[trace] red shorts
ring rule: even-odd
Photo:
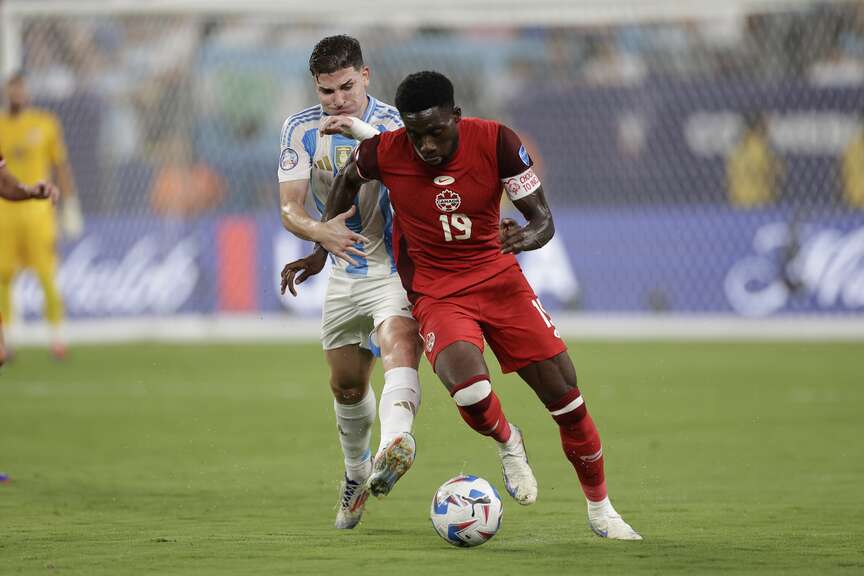
[[[532,363],[551,358],[568,349],[519,267],[515,265],[488,280],[441,299],[423,295],[416,302],[412,313],[419,323],[427,358],[434,368],[437,355],[450,344],[459,341],[470,342],[483,351],[485,337],[505,373],[516,371]]]

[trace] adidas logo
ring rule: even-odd
[[[405,401],[395,402],[393,406],[401,407],[411,412],[412,416],[416,415],[416,407],[413,402]]]

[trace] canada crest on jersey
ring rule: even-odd
[[[453,212],[458,209],[461,204],[461,197],[455,192],[449,189],[445,189],[436,195],[435,202],[437,208],[443,212]]]

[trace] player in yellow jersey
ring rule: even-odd
[[[48,200],[55,204],[59,196],[59,191],[55,185],[41,182],[34,186],[24,186],[13,176],[5,169],[5,163],[0,150],[0,199],[7,199],[11,201],[32,200]],[[2,366],[6,358],[6,353],[3,334],[2,319],[2,314],[0,314],[0,366]]]
[[[19,73],[12,76],[6,84],[6,112],[0,114],[0,148],[3,152],[8,172],[26,186],[32,186],[42,181],[56,181],[64,200],[61,221],[64,233],[73,239],[82,232],[82,220],[71,171],[67,160],[62,128],[56,116],[49,112],[31,107],[23,75]],[[45,317],[53,329],[52,351],[57,358],[65,355],[65,345],[60,337],[59,329],[63,316],[63,304],[55,280],[57,262],[56,247],[57,233],[54,207],[50,201],[12,202],[0,198],[0,315],[8,319],[12,317],[11,287],[15,276],[22,269],[29,268],[35,272],[43,289],[45,298]]]

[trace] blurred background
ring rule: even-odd
[[[76,326],[108,340],[129,334],[164,335],[179,321],[211,327],[198,335],[214,335],[211,320],[238,320],[229,329],[234,336],[295,333],[315,338],[325,275],[305,284],[298,299],[278,295],[278,273],[284,263],[306,253],[309,247],[280,228],[276,174],[280,126],[288,115],[317,103],[306,62],[313,45],[324,36],[345,32],[359,38],[373,75],[369,93],[391,103],[400,79],[417,69],[438,69],[454,79],[457,101],[467,115],[495,118],[517,130],[535,157],[556,218],[558,234],[544,250],[522,256],[523,267],[547,308],[562,319],[622,317],[658,321],[783,317],[862,319],[864,300],[864,2],[740,0],[693,2],[664,1],[586,2],[443,1],[429,7],[402,2],[333,2],[317,7],[295,2],[139,1],[4,0],[2,10],[2,68],[6,75],[23,69],[33,102],[58,114],[86,220],[83,236],[62,241],[59,280],[74,341]],[[39,340],[43,295],[35,276],[24,271],[15,282],[12,340]],[[308,320],[286,324],[285,315]]]

